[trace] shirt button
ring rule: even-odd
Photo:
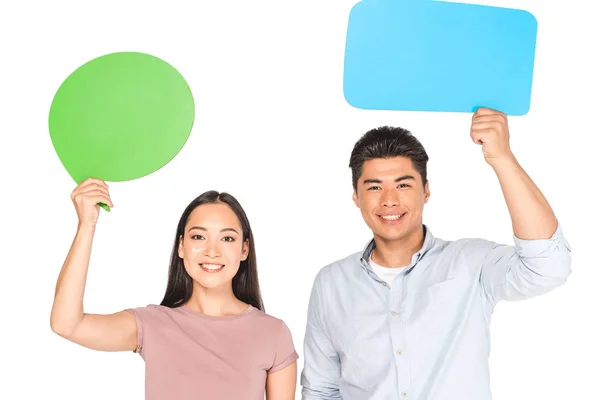
[[[402,392],[402,396],[405,397],[409,396],[408,395],[407,392]]]
[[[397,314],[397,312],[396,311],[392,311],[391,314],[392,316],[396,316]]]
[[[397,355],[401,356],[403,354],[401,350],[398,349],[396,352]]]

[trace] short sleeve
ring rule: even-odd
[[[275,337],[275,354],[273,366],[267,371],[269,374],[281,370],[295,361],[299,358],[299,356],[295,349],[291,333],[285,322],[281,321],[280,325]]]
[[[134,308],[126,309],[126,311],[130,312],[134,317],[136,325],[137,331],[137,346],[134,352],[139,354],[143,358],[145,358],[144,345],[145,332],[148,328],[147,325],[147,321],[151,321],[153,318],[149,318],[153,305],[148,305],[150,306]]]

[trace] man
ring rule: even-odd
[[[355,145],[350,161],[354,191],[353,198],[375,238],[362,251],[322,268],[315,279],[310,300],[304,348],[305,365],[301,377],[302,399],[387,400],[491,400],[488,363],[490,318],[495,304],[502,300],[522,300],[543,294],[565,283],[571,268],[570,247],[563,236],[557,219],[543,195],[517,162],[509,147],[509,131],[506,115],[491,109],[479,109],[472,118],[471,135],[473,141],[482,146],[484,158],[496,173],[512,220],[515,246],[502,245],[481,239],[443,240],[435,237],[422,221],[423,208],[430,195],[426,172],[428,157],[420,142],[405,129],[384,127],[367,132]]]

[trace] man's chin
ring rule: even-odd
[[[409,235],[406,234],[406,232],[393,232],[395,233],[387,232],[374,232],[374,234],[375,238],[384,242],[399,242],[405,240]]]
[[[374,235],[380,239],[386,241],[400,241],[408,239],[415,235],[419,233],[419,227],[414,227],[398,226],[396,227],[377,227],[377,229],[373,231]]]

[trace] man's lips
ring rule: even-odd
[[[406,215],[406,211],[402,213],[386,214],[379,214],[377,215],[380,220],[386,223],[396,223],[402,220],[402,218]]]

